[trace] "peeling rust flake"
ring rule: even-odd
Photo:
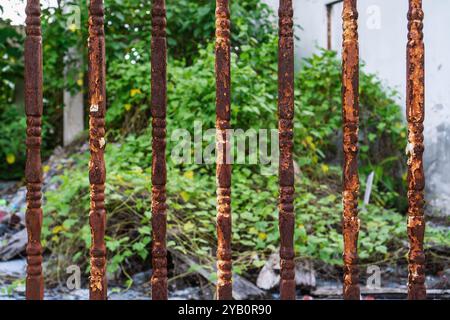
[[[406,104],[408,127],[408,220],[407,226],[410,245],[408,257],[409,264],[408,291],[408,298],[412,300],[419,300],[426,299],[425,274],[425,257],[423,245],[425,228],[424,207],[424,192],[425,182],[423,164],[424,140],[423,132],[425,128],[423,124],[425,112],[425,91],[424,86],[425,79],[423,30],[423,20],[424,14],[422,8],[422,0],[409,0],[407,58],[407,91]]]
[[[358,17],[357,6],[357,0],[344,0],[342,17],[343,21],[342,81],[343,88],[342,92],[343,120],[343,147],[344,153],[343,176],[343,204],[344,210],[343,214],[344,260],[344,274],[343,295],[345,300],[360,300],[359,275],[357,245],[359,229],[358,207],[359,188],[360,186],[358,172],[358,138],[359,116],[359,97],[358,93],[359,83],[359,60],[358,27],[357,21]]]

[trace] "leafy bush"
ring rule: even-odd
[[[23,71],[23,50],[21,45],[23,40],[23,36],[19,29],[10,27],[9,21],[0,21],[0,119],[0,179],[13,178],[18,175],[20,177],[19,169],[24,163],[23,147],[25,122],[23,118],[23,112],[20,112],[20,106],[14,105],[15,101],[15,83],[22,77]]]
[[[86,1],[66,1],[54,7],[42,8],[42,25],[44,70],[44,120],[46,127],[43,152],[45,157],[56,146],[62,144],[63,94],[64,90],[81,91],[86,95],[87,48],[86,41],[88,34],[88,9]],[[149,102],[145,94],[137,94],[136,84],[147,83],[138,87],[141,92],[147,92],[150,76],[150,44],[151,22],[150,16],[151,0],[140,1],[130,0],[113,0],[105,2],[105,21],[108,103],[114,107],[120,104],[122,115],[130,115],[122,110],[135,103],[148,111]],[[179,64],[190,65],[197,56],[199,51],[214,38],[215,25],[214,20],[215,2],[207,0],[166,0],[168,27],[168,52],[170,59],[176,58]],[[15,86],[23,76],[23,46],[24,36],[23,27],[11,26],[8,21],[0,21],[0,112],[11,107],[15,92],[21,88]],[[271,11],[268,6],[257,0],[244,0],[231,3],[233,30],[232,41],[235,48],[254,39],[264,42],[274,30],[271,21]],[[21,133],[13,128],[6,128],[5,133],[12,134],[18,132],[18,136],[7,136],[10,140],[21,141],[15,150],[17,159],[24,158],[25,150]],[[131,130],[141,130],[146,127],[146,119],[126,119],[132,121],[123,132]],[[20,177],[24,164],[16,161],[14,164],[0,165],[0,169],[12,170]],[[81,66],[71,53],[78,50],[82,57]],[[122,125],[123,121],[109,122],[109,128]],[[15,126],[15,122],[7,121],[3,126]],[[1,178],[11,177],[0,174]],[[79,17],[80,27],[76,24]],[[135,93],[130,98],[130,91]]]
[[[108,224],[107,228],[108,268],[110,272],[126,274],[149,265],[151,225],[150,218],[151,134],[148,126],[150,79],[150,27],[149,15],[150,1],[114,0],[106,2],[107,85],[108,99],[107,191]],[[340,265],[342,252],[340,179],[341,133],[340,63],[334,52],[324,51],[304,61],[302,71],[296,76],[295,161],[301,170],[297,178],[295,243],[298,256],[316,258],[326,263]],[[361,99],[360,170],[362,182],[370,171],[376,171],[376,178],[372,195],[374,203],[361,212],[360,256],[363,262],[397,259],[405,253],[404,241],[406,237],[401,199],[405,199],[402,181],[404,160],[399,152],[405,148],[405,128],[391,91],[384,89],[376,76],[361,72]],[[168,137],[179,127],[193,132],[192,123],[196,120],[202,121],[204,129],[213,128],[215,123],[214,38],[214,1],[168,1],[169,38],[168,93]],[[277,128],[277,39],[268,8],[256,0],[233,1],[232,112],[232,126],[243,129]],[[175,164],[168,158],[168,245],[170,250],[193,255],[212,270],[215,245],[215,174],[213,165]],[[232,193],[234,269],[237,273],[261,267],[267,255],[276,250],[279,244],[277,202],[277,177],[261,175],[258,165],[233,165]],[[67,264],[76,263],[88,268],[88,249],[90,245],[89,208],[88,153],[72,154],[75,164],[52,180],[58,187],[45,193],[43,243],[56,262],[49,265],[58,267],[57,273]],[[75,29],[65,37],[55,36],[65,32],[67,18],[61,10],[44,11],[44,56],[46,60],[47,87],[45,119],[56,119],[61,113],[61,93],[63,88],[78,89],[84,86],[80,68],[70,67],[68,81],[62,81],[61,59],[71,46],[83,46],[87,28]],[[448,231],[428,227],[427,244],[450,245]],[[82,24],[86,24],[86,7],[82,5]],[[16,122],[15,134],[23,134],[23,128]],[[169,139],[167,147],[170,152],[175,143]],[[60,128],[54,126],[54,134],[60,134]],[[12,112],[7,119],[18,119]]]
[[[111,273],[125,275],[148,268],[151,236],[150,187],[150,131],[138,137],[130,135],[119,144],[108,145],[107,166],[108,170],[107,191],[108,225],[107,229],[108,269]],[[169,162],[168,173],[168,249],[197,257],[200,263],[212,272],[214,263],[216,202],[215,197],[215,179],[212,166],[193,165],[183,169]],[[279,242],[277,203],[277,176],[262,176],[250,166],[235,165],[233,169],[232,200],[234,270],[239,273],[261,267],[267,256],[278,248]],[[342,200],[336,184],[340,176],[340,167],[330,166],[329,171],[313,178],[302,175],[297,182],[297,191],[295,199],[296,224],[295,233],[295,247],[298,257],[316,259],[332,265],[341,265],[342,242],[341,227]],[[55,178],[61,185],[57,190],[46,193],[46,200],[43,234],[45,240],[44,245],[58,262],[50,264],[64,268],[66,264],[77,263],[87,269],[90,240],[90,230],[88,225],[89,195],[87,172],[88,154],[76,155],[78,166]],[[374,205],[369,205],[360,214],[362,220],[359,247],[362,263],[390,260],[397,261],[404,258],[407,248],[404,244],[406,240],[405,219],[397,212]],[[426,231],[426,248],[435,245],[449,246],[449,231],[437,229],[430,226]],[[328,186],[320,181],[333,181]]]
[[[0,70],[1,74],[0,81],[0,107],[14,102],[14,90],[15,82],[22,77],[23,73],[23,47],[22,49],[23,35],[18,28],[11,27],[9,21],[0,21]]]
[[[340,63],[335,52],[323,51],[319,54],[305,60],[303,69],[296,78],[296,85],[301,90],[296,90],[295,139],[299,164],[303,169],[311,172],[316,169],[316,164],[326,161],[339,161],[339,153],[341,149],[341,97]],[[393,99],[394,93],[384,88],[375,76],[361,72],[361,131],[360,138],[361,148],[360,157],[363,177],[374,170],[376,174],[375,187],[379,189],[374,198],[380,205],[404,209],[405,201],[399,195],[405,194],[402,174],[406,160],[402,152],[405,144],[406,132],[398,106]],[[277,38],[272,34],[267,42],[259,42],[254,38],[250,44],[241,46],[238,53],[232,55],[232,127],[245,130],[250,129],[276,128],[277,96],[277,63],[276,52]],[[184,128],[193,133],[193,121],[201,121],[204,128],[214,128],[215,114],[214,50],[212,44],[199,51],[199,57],[189,67],[177,60],[170,61],[168,72],[168,123],[169,135],[173,129]],[[115,78],[123,80],[108,82],[111,103],[107,116],[109,127],[116,127],[119,122],[122,126],[121,134],[132,131],[139,132],[146,125],[149,118],[149,98],[150,84],[148,80],[148,67],[144,62],[137,64],[117,60],[111,67]]]
[[[340,178],[341,171],[332,155],[341,147],[333,138],[340,135],[339,63],[334,53],[325,51],[305,61],[304,68],[296,79],[299,90],[296,97],[295,160],[300,166],[301,172],[297,178],[295,244],[298,256],[314,258],[333,265],[340,265],[342,252]],[[123,138],[113,129],[107,139],[116,141],[108,145],[106,156],[108,174],[107,178],[108,236],[109,271],[127,274],[149,264],[151,226],[150,221],[151,134],[149,128]],[[214,165],[174,164],[168,156],[168,245],[171,250],[195,256],[212,272],[215,243],[215,220],[216,210]],[[277,201],[278,190],[277,177],[260,175],[259,165],[233,165],[232,191],[234,270],[240,273],[261,267],[267,255],[276,250],[279,243]],[[55,179],[61,183],[58,190],[47,192],[44,223],[46,245],[54,257],[73,256],[75,261],[86,266],[90,237],[88,222],[89,191],[87,178],[88,154],[76,155],[76,166]],[[249,46],[241,46],[239,55],[234,54],[232,65],[233,85],[232,120],[234,128],[276,128],[276,40],[274,36],[271,41],[260,43],[256,51]],[[214,57],[210,44],[189,67],[174,59],[169,62],[168,111],[168,138],[176,128],[186,128],[192,132],[193,120],[202,120],[205,128],[213,127],[215,118],[214,97]],[[376,77],[362,72],[362,103],[361,142],[362,177],[370,170],[376,154],[382,162],[391,157],[402,144],[403,127],[398,107],[384,90]],[[398,197],[395,190],[378,181],[373,191],[375,199],[384,199],[382,204],[376,202],[361,211],[361,230],[360,255],[363,263],[381,260],[397,260],[403,257],[407,250],[404,244],[406,237],[404,218],[388,205]],[[136,119],[145,118],[146,108],[140,109],[140,99],[145,99],[149,84],[142,75],[145,71],[143,66],[136,66],[126,71],[133,80],[136,100],[129,101],[131,108],[113,104],[108,112],[109,122],[117,118]],[[427,244],[449,245],[448,232],[430,227],[427,231]],[[388,164],[379,179],[384,182],[393,162],[400,166],[401,157]],[[373,149],[382,144],[392,146],[384,154],[378,154]],[[378,124],[399,121],[400,125],[383,128]],[[365,139],[365,134],[376,133],[374,139]],[[168,140],[168,155],[175,142]],[[80,212],[85,212],[84,219],[80,219]]]
[[[25,141],[26,121],[23,112],[19,111],[18,107],[13,105],[7,109],[3,110],[0,109],[0,123],[10,124],[8,125],[0,125],[0,179],[13,179],[21,176],[25,162],[25,156],[22,151]],[[14,136],[14,140],[10,138]]]

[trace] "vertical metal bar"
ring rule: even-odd
[[[279,227],[281,244],[280,245],[280,263],[281,269],[280,292],[280,298],[284,300],[295,300],[296,294],[295,289],[295,284],[294,243],[293,243],[295,219],[294,210],[294,182],[293,151],[293,130],[294,108],[294,50],[293,27],[293,7],[292,0],[280,0],[279,5],[279,49],[278,58],[279,62],[278,78],[279,86],[278,90],[279,138],[280,157],[279,162]]]
[[[41,141],[41,130],[43,107],[42,74],[42,45],[40,11],[40,4],[39,0],[27,0],[26,12],[25,69],[25,108],[27,119],[27,131],[26,144],[27,152],[25,174],[27,186],[27,200],[26,223],[28,235],[28,241],[26,249],[27,257],[26,300],[42,300],[44,293],[44,285],[42,269],[42,248],[40,240],[41,235],[42,217],[41,198],[42,180],[41,157],[40,151]]]
[[[331,50],[332,48],[332,16],[333,4],[328,4],[326,5],[327,17],[327,50]]]
[[[167,285],[167,260],[166,237],[166,220],[167,216],[166,193],[166,158],[165,154],[166,146],[166,108],[167,104],[166,87],[166,68],[167,64],[166,57],[167,53],[166,36],[166,17],[165,0],[153,0],[152,17],[151,72],[151,97],[152,133],[152,234],[153,238],[152,247],[152,258],[153,272],[151,281],[152,285],[152,300],[165,300],[168,298]]]
[[[425,110],[425,91],[424,87],[425,75],[424,65],[425,61],[424,53],[425,51],[423,39],[423,20],[424,14],[422,8],[422,0],[409,0],[408,25],[407,64],[407,101],[408,141],[408,220],[407,227],[410,246],[408,258],[409,262],[408,293],[408,298],[413,300],[426,299],[425,274],[425,256],[423,246],[425,228],[424,205],[424,192],[425,182],[423,164],[424,140],[423,132],[424,128],[423,122]]]
[[[358,257],[357,252],[357,245],[360,222],[358,215],[359,182],[357,157],[358,153],[359,102],[359,59],[358,28],[357,21],[358,17],[356,0],[344,0],[342,16],[343,20],[342,83],[343,127],[343,147],[344,153],[343,176],[343,204],[344,210],[343,214],[344,260],[344,282],[343,291],[344,299],[349,300],[360,300]]]
[[[104,14],[102,0],[90,0],[89,13],[89,40],[88,44],[89,58],[89,69],[88,74],[89,78],[90,126],[89,132],[90,136],[90,150],[91,156],[89,166],[89,176],[91,192],[90,217],[91,234],[92,240],[90,253],[91,257],[90,294],[90,300],[107,300],[106,255],[106,248],[104,238],[106,226],[105,189],[106,172],[104,159],[106,98],[105,79],[106,75],[105,64]]]
[[[217,260],[217,273],[218,277],[217,288],[217,299],[222,300],[228,300],[232,299],[232,289],[231,232],[232,225],[231,216],[231,166],[228,158],[230,154],[230,144],[227,130],[230,129],[230,110],[231,106],[230,73],[230,21],[229,0],[216,0],[216,39],[215,50],[216,60],[215,64],[216,80],[216,143],[217,161],[216,168],[217,190],[217,235],[218,239]]]

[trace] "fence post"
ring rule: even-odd
[[[25,78],[25,109],[27,118],[26,143],[27,152],[25,174],[27,186],[27,199],[26,222],[28,237],[28,241],[26,249],[27,259],[26,300],[42,300],[44,295],[44,283],[42,269],[42,247],[40,242],[42,222],[41,194],[42,184],[41,156],[40,152],[41,142],[41,132],[43,105],[42,72],[43,65],[42,54],[42,45],[40,11],[40,0],[28,0],[26,10],[25,70],[24,74]]]
[[[106,172],[104,159],[105,139],[105,126],[106,98],[105,79],[106,75],[105,66],[104,12],[102,0],[90,0],[89,13],[89,37],[88,41],[89,61],[88,65],[90,113],[89,131],[90,139],[90,150],[91,156],[89,166],[89,175],[91,194],[90,212],[89,219],[90,221],[92,242],[90,253],[91,258],[90,291],[90,300],[105,300],[107,296],[106,261],[106,248],[104,238],[106,226],[105,189]]]
[[[346,300],[360,300],[358,256],[357,253],[357,245],[360,222],[358,215],[359,182],[357,157],[358,153],[359,102],[359,60],[357,0],[344,0],[343,7],[343,39],[342,62],[342,75],[343,137],[344,162],[343,167],[343,202],[344,210],[343,214],[344,260],[344,276],[343,295]]]
[[[283,300],[295,300],[296,294],[295,280],[294,247],[293,239],[294,235],[295,220],[294,207],[293,203],[295,190],[294,183],[293,150],[293,131],[294,109],[294,50],[293,27],[293,7],[292,0],[280,0],[279,9],[279,49],[278,58],[279,62],[278,79],[279,84],[278,93],[279,133],[279,146],[280,150],[279,169],[279,212],[280,248],[280,265],[281,269],[280,292],[280,298]]]
[[[216,60],[215,64],[216,80],[216,143],[217,161],[216,168],[217,190],[217,235],[218,239],[217,260],[217,273],[218,277],[217,288],[217,299],[222,300],[228,300],[232,299],[232,281],[231,240],[232,236],[231,231],[232,227],[231,214],[231,167],[229,159],[230,153],[230,144],[227,130],[230,129],[230,110],[231,106],[230,73],[230,21],[229,0],[216,0],[216,39],[215,50]]]
[[[426,299],[425,274],[425,256],[423,248],[423,244],[425,228],[424,207],[424,192],[425,182],[423,164],[424,141],[423,130],[425,96],[424,87],[425,76],[424,63],[423,21],[422,0],[409,0],[408,25],[407,64],[407,100],[408,142],[408,219],[407,227],[410,246],[408,257],[409,262],[408,293],[408,299],[415,300]]]
[[[151,281],[152,285],[152,300],[166,300],[168,297],[167,286],[167,264],[166,231],[167,208],[166,201],[166,158],[165,154],[166,146],[166,108],[167,104],[166,81],[167,55],[166,32],[166,17],[165,0],[153,0],[152,17],[151,67],[151,103],[152,125],[152,235],[153,239],[152,246],[152,260],[153,272]]]

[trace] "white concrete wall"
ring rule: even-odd
[[[450,181],[450,121],[450,39],[447,34],[450,29],[450,0],[425,0],[423,4],[425,14],[424,25],[424,36],[426,47],[426,85],[425,160],[427,191],[427,199],[432,206],[434,210],[440,210],[445,214],[450,214]],[[407,19],[408,0],[358,0],[360,48],[361,59],[365,62],[367,71],[378,74],[384,84],[398,91],[399,95],[398,101],[404,113],[405,107]],[[320,47],[327,47],[327,24],[326,3],[335,2],[331,0],[294,0],[295,12],[295,22],[301,25],[303,29],[298,32],[301,39],[297,44],[297,62],[301,62],[301,58],[309,56]],[[340,52],[342,35],[341,26],[341,18],[342,4],[334,4],[332,14],[332,49]],[[276,10],[278,6],[278,0],[264,0]]]

